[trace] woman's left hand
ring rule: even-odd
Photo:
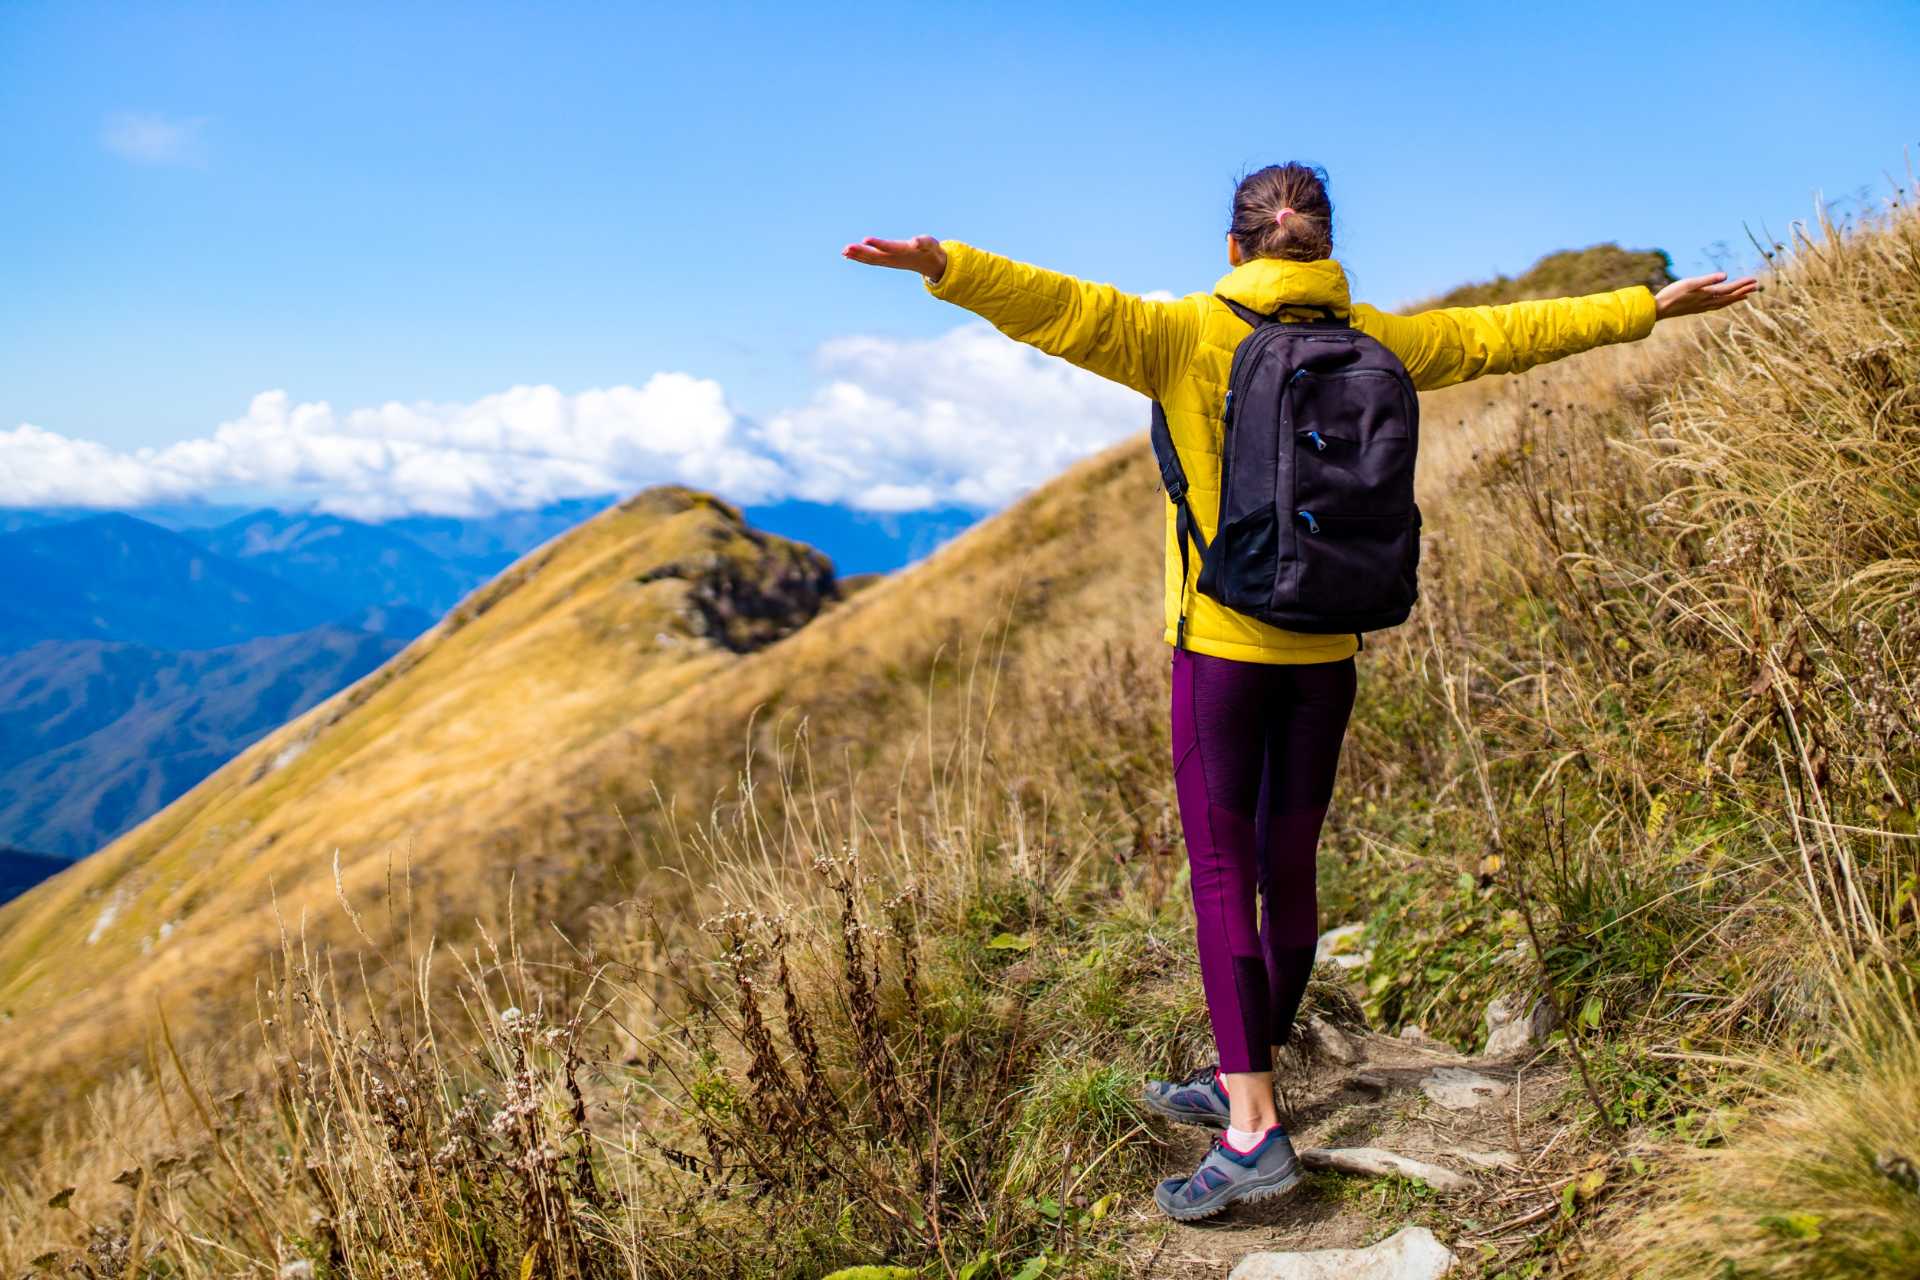
[[[1657,320],[1718,310],[1744,300],[1759,289],[1758,281],[1751,276],[1729,281],[1726,272],[1715,273],[1683,279],[1670,284],[1655,294]]]
[[[922,234],[910,240],[890,240],[873,237],[846,246],[842,251],[843,257],[864,264],[917,271],[931,281],[937,283],[943,275],[947,264],[947,256],[938,239]]]

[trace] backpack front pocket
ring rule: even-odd
[[[1203,594],[1233,609],[1255,613],[1267,606],[1277,571],[1282,533],[1275,508],[1269,503],[1224,523],[1203,562],[1197,588]]]
[[[1419,531],[1418,512],[1393,515],[1357,515],[1323,514],[1304,508],[1296,512],[1292,530],[1296,560],[1292,608],[1333,618],[1372,614],[1410,607],[1414,600]]]
[[[1293,498],[1297,507],[1333,514],[1409,510],[1413,501],[1414,418],[1399,380],[1387,371],[1372,370],[1319,374],[1302,370],[1288,385],[1293,455]]]

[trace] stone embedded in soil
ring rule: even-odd
[[[1330,1149],[1309,1148],[1300,1152],[1300,1161],[1307,1168],[1374,1177],[1401,1176],[1422,1182],[1438,1192],[1466,1191],[1474,1185],[1470,1178],[1435,1164],[1400,1155],[1380,1148],[1363,1147]]]
[[[1228,1280],[1437,1280],[1448,1272],[1454,1255],[1426,1228],[1410,1226],[1366,1249],[1333,1249],[1291,1253],[1263,1252],[1248,1254],[1233,1268]]]
[[[1522,1163],[1520,1157],[1509,1151],[1476,1151],[1461,1149],[1455,1149],[1444,1153],[1450,1157],[1481,1168],[1492,1169],[1518,1169]]]
[[[1354,1074],[1348,1081],[1349,1086],[1360,1091],[1377,1094],[1385,1094],[1393,1088],[1392,1081],[1384,1075],[1374,1072],[1361,1071]]]
[[[1504,1057],[1514,1055],[1525,1049],[1529,1042],[1530,1025],[1519,1017],[1517,1002],[1508,996],[1500,996],[1490,1002],[1485,1012],[1487,1031],[1485,1057]]]
[[[1343,1031],[1319,1015],[1315,1015],[1307,1020],[1306,1029],[1309,1042],[1316,1056],[1324,1060],[1350,1066],[1360,1060],[1360,1053]]]
[[[1441,1106],[1453,1110],[1466,1110],[1503,1097],[1511,1091],[1509,1085],[1471,1070],[1455,1067],[1442,1067],[1435,1070],[1421,1081],[1421,1089],[1432,1100]]]
[[[1436,1049],[1449,1053],[1455,1053],[1453,1046],[1430,1035],[1418,1024],[1407,1024],[1401,1028],[1398,1038],[1402,1041],[1417,1048]]]
[[[1504,995],[1492,1001],[1486,1010],[1485,1019],[1488,1033],[1484,1057],[1499,1058],[1515,1056],[1544,1041],[1555,1024],[1555,1015],[1551,1003],[1543,998],[1536,1000],[1525,1016],[1520,1013],[1520,1001]]]
[[[1354,923],[1335,928],[1321,935],[1317,941],[1315,959],[1316,964],[1330,962],[1342,969],[1363,967],[1371,960],[1372,951],[1359,949],[1365,930],[1364,924]]]

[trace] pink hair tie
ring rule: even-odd
[[[1274,220],[1277,225],[1283,225],[1285,218],[1289,215],[1295,214],[1295,211],[1289,207],[1282,207],[1275,215]]]

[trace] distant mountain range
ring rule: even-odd
[[[290,514],[263,509],[217,527],[186,534],[192,541],[226,559],[248,565],[330,605],[339,614],[370,606],[407,607],[437,617],[504,566],[481,562],[481,557],[446,556],[389,525],[371,525],[334,516]],[[504,549],[495,558],[510,560],[518,553]]]
[[[48,641],[0,659],[0,830],[71,859],[85,855],[176,798],[256,739],[387,661],[407,643],[401,638],[330,625],[219,648],[185,652],[103,641]]]
[[[260,736],[379,666],[467,595],[534,548],[570,530],[614,501],[600,496],[477,518],[413,516],[375,524],[327,514],[184,503],[116,513],[53,508],[0,510],[0,836],[13,858],[0,871],[0,890],[85,855],[175,799]],[[744,509],[751,524],[812,544],[832,558],[844,576],[892,570],[925,556],[977,519],[961,508],[885,515],[798,500]]]
[[[210,553],[187,536],[130,516],[107,514],[0,535],[0,652],[21,650],[45,640],[109,640],[173,649],[207,648],[307,629],[341,617],[358,606],[309,593],[262,567]]]

